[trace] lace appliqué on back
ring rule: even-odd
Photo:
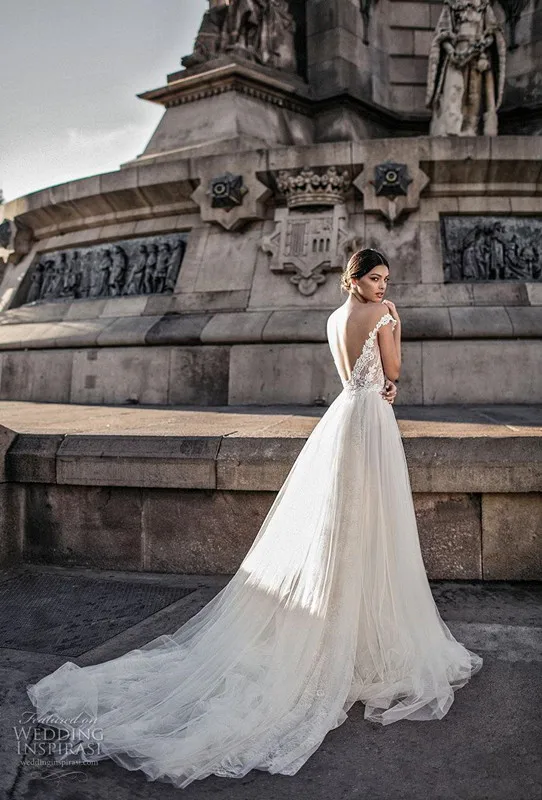
[[[379,320],[365,341],[361,353],[354,364],[350,378],[344,383],[344,387],[350,394],[357,394],[372,391],[382,391],[385,378],[379,348],[377,342],[377,333],[380,327],[390,322],[395,330],[396,320],[387,312]]]

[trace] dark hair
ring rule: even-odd
[[[371,248],[368,248],[358,251],[353,254],[341,276],[340,284],[341,288],[350,291],[352,287],[352,278],[360,278],[379,265],[384,265],[389,268],[389,263],[387,259],[381,252]]]

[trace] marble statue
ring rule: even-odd
[[[261,51],[262,37],[266,0],[235,0],[229,5],[224,28],[222,50],[234,50],[246,57],[253,59],[257,59]]]
[[[287,0],[269,0],[266,7],[262,29],[261,58],[263,63],[274,67],[296,72],[297,66],[294,41],[295,25],[293,18],[290,12]]]
[[[186,67],[193,67],[205,62],[219,55],[222,41],[222,33],[228,9],[228,0],[221,0],[217,3],[211,3],[211,7],[204,15],[197,36],[194,47],[193,53],[181,59],[181,64]]]
[[[212,3],[210,9],[205,13],[196,40],[193,53],[183,58],[181,62],[185,67],[193,67],[224,54],[234,54],[251,61],[275,68],[296,72],[297,63],[294,39],[295,31],[295,23],[289,8],[288,0],[224,0],[224,2]]]
[[[440,136],[458,135],[462,136],[497,135],[497,112],[502,100],[504,84],[506,53],[506,44],[502,28],[498,23],[489,0],[445,0],[429,54],[428,81],[426,104],[433,112],[430,131],[431,135]]]

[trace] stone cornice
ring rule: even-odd
[[[203,72],[189,73],[185,75],[181,72],[171,76],[172,80],[165,86],[139,94],[138,97],[164,106],[168,108],[200,100],[220,94],[233,91],[252,96],[274,105],[278,105],[298,113],[310,114],[309,88],[298,79],[282,77],[279,73],[274,75],[250,65],[241,64],[237,62],[223,63],[217,61],[218,65]]]
[[[0,350],[51,349],[67,347],[111,347],[113,343],[102,338],[102,333],[114,328],[119,320],[125,320],[125,326],[117,332],[114,346],[174,346],[260,344],[326,343],[325,321],[335,307],[292,309],[284,308],[271,311],[262,331],[257,324],[263,311],[228,311],[229,328],[219,328],[213,333],[214,324],[224,312],[194,312],[176,313],[158,311],[175,302],[175,295],[140,296],[106,299],[109,317],[104,315],[104,299],[43,301],[10,309],[0,314]],[[401,305],[401,317],[403,321],[403,339],[413,341],[540,339],[542,335],[542,315],[537,313],[539,306],[482,305],[408,307]],[[148,310],[135,316],[126,315],[127,303],[137,304],[141,299],[149,305]],[[252,329],[246,323],[255,319],[252,338],[247,337],[246,330]],[[148,330],[142,334],[141,317],[148,321]],[[81,306],[86,313],[71,316]],[[484,308],[486,313],[480,321],[480,308]],[[204,331],[207,325],[211,333]]]
[[[376,147],[384,147],[395,159],[404,160],[403,151],[414,153],[422,168],[431,178],[429,194],[449,193],[451,184],[455,185],[455,195],[521,195],[534,190],[539,193],[542,180],[542,138],[538,136],[509,136],[462,138],[421,137],[392,137],[382,140],[321,144],[301,149],[282,147],[272,148],[266,153],[263,166],[257,170],[259,176],[273,170],[302,168],[308,161],[310,167],[333,163],[338,167],[362,169]],[[0,218],[14,219],[31,228],[37,239],[95,227],[176,214],[192,214],[198,210],[191,196],[199,183],[197,159],[179,159],[158,165],[135,166],[47,188],[6,203],[0,211]],[[239,153],[233,158],[230,153],[230,167],[242,169],[248,153]]]

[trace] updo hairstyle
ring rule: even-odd
[[[376,267],[380,265],[384,265],[389,268],[389,263],[386,257],[380,252],[371,248],[356,251],[349,260],[345,269],[341,275],[340,282],[341,291],[345,290],[349,292],[353,289],[352,279],[362,277]]]

